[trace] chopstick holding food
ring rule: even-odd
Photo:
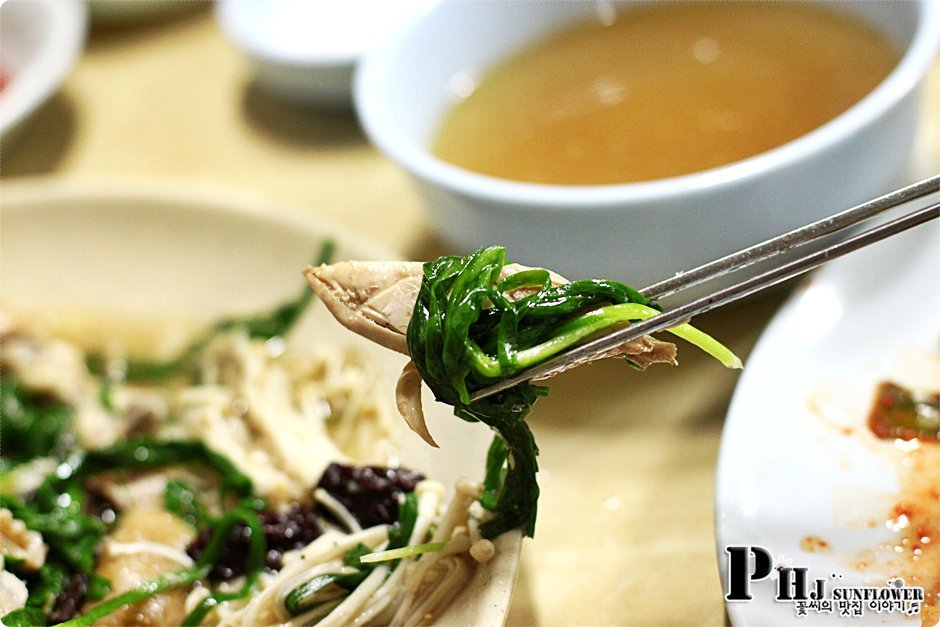
[[[349,329],[411,358],[397,385],[398,409],[411,428],[427,442],[436,446],[424,419],[420,398],[421,380],[429,386],[438,401],[451,405],[459,418],[487,424],[497,433],[490,450],[481,504],[494,515],[480,528],[486,538],[519,527],[533,536],[539,490],[536,480],[538,450],[525,419],[535,401],[548,390],[530,383],[600,358],[619,357],[642,369],[654,363],[675,363],[675,346],[648,335],[662,330],[684,338],[731,368],[741,368],[741,361],[721,343],[687,323],[691,317],[794,277],[832,259],[938,217],[940,203],[935,199],[909,213],[819,249],[808,244],[905,204],[940,192],[939,175],[689,271],[640,291],[614,281],[595,279],[570,282],[549,270],[508,264],[502,247],[483,248],[467,256],[443,257],[425,264],[410,262],[351,262],[306,269],[305,276],[335,317]],[[798,257],[664,313],[654,300],[732,273],[790,250],[797,250]]]
[[[496,433],[487,458],[481,505],[492,514],[479,528],[484,538],[492,538],[517,527],[533,536],[539,491],[536,479],[538,450],[525,419],[535,401],[548,390],[525,381],[482,400],[473,400],[471,395],[491,384],[520,373],[593,337],[660,314],[659,307],[635,290],[615,281],[597,280],[568,281],[548,270],[507,263],[504,249],[492,246],[463,257],[443,257],[425,264],[413,263],[349,262],[306,269],[306,277],[333,315],[350,329],[411,358],[397,384],[398,409],[411,428],[431,445],[436,445],[424,420],[420,397],[422,380],[429,386],[438,401],[452,405],[456,416],[471,422],[483,422]],[[676,346],[648,336],[640,336],[611,347],[577,363],[608,357],[619,357],[642,369],[654,363],[675,363]],[[739,367],[741,362],[720,343],[683,322],[668,330],[698,344],[730,366]]]

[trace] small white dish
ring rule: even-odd
[[[397,259],[393,252],[326,223],[322,219],[238,194],[159,187],[145,184],[95,185],[15,183],[4,186],[0,216],[4,228],[0,230],[2,305],[14,313],[42,311],[44,315],[99,315],[118,322],[178,321],[198,327],[224,315],[266,310],[294,294],[305,284],[301,271],[312,261],[325,237],[336,241],[335,259]],[[491,432],[482,425],[465,423],[452,415],[449,408],[425,399],[426,412],[441,448],[434,450],[409,431],[401,433],[401,463],[451,486],[460,476],[482,479]],[[505,621],[519,564],[522,536],[516,531],[497,537],[497,557],[477,569],[471,582],[439,618],[441,624],[501,625]],[[379,389],[386,389],[393,407],[395,383],[406,358],[346,331],[322,306],[313,305],[287,340],[292,349],[328,345],[355,346],[380,372]]]
[[[396,0],[392,2],[381,0],[220,0],[217,4],[217,18],[222,29],[254,62],[259,83],[265,88],[287,99],[334,107],[350,107],[352,76],[359,58],[381,37],[428,1],[424,0]]]
[[[0,135],[6,143],[14,131],[55,92],[64,80],[84,47],[88,18],[84,0],[7,0],[0,5],[0,68],[5,78],[5,85],[0,94]]]
[[[774,566],[806,567],[809,585],[817,578],[825,579],[830,596],[834,586],[884,587],[899,565],[886,562],[885,548],[902,549],[897,531],[885,526],[904,482],[905,444],[876,438],[865,425],[878,382],[892,379],[901,383],[929,375],[920,358],[936,360],[940,333],[940,292],[937,288],[937,270],[940,266],[940,226],[935,221],[835,261],[807,280],[770,323],[747,362],[730,405],[721,443],[716,483],[716,549],[726,595],[729,587],[729,546],[763,547],[773,556]],[[734,625],[847,624],[837,611],[797,616],[794,603],[775,601],[778,574],[751,585],[752,600],[727,602],[728,617]],[[867,609],[861,623],[911,624],[910,616]],[[923,443],[937,452],[940,444]],[[927,384],[940,389],[940,379]],[[898,550],[897,559],[911,559]]]

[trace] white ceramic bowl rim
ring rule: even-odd
[[[21,122],[42,103],[50,97],[65,78],[84,46],[88,19],[85,3],[78,0],[31,0],[29,9],[43,12],[48,20],[35,54],[24,68],[3,68],[10,73],[9,82],[0,96],[0,132],[5,132]]]
[[[372,43],[365,41],[361,32],[348,36],[351,40],[339,48],[325,43],[299,47],[291,43],[292,36],[286,37],[286,42],[272,39],[272,31],[257,27],[258,14],[277,9],[276,3],[245,0],[219,0],[214,8],[220,24],[230,37],[250,55],[263,62],[297,68],[322,67],[326,68],[346,66],[353,68]],[[374,30],[387,23],[388,19],[401,19],[415,9],[416,0],[387,2],[372,1],[368,3],[350,4],[345,7],[347,11],[359,10],[367,13],[358,26],[358,30]],[[325,11],[329,4],[320,5],[310,0],[303,0],[309,13],[305,15],[295,6],[299,19],[319,14],[332,22],[349,15],[334,16]],[[378,8],[385,12],[371,17],[367,12],[375,13]],[[343,4],[335,4],[332,8],[339,9],[344,8]],[[285,11],[289,12],[293,9],[288,2]]]
[[[216,15],[222,27],[231,38],[251,56],[263,62],[299,68],[318,66],[354,66],[359,56],[359,52],[344,51],[340,52],[332,52],[328,50],[321,50],[315,53],[293,53],[271,42],[265,32],[260,31],[252,21],[252,15],[246,4],[237,0],[222,0],[215,5]]]
[[[940,2],[925,0],[918,3],[918,17],[916,29],[898,64],[885,80],[857,103],[833,119],[803,136],[755,156],[730,164],[690,174],[642,182],[608,185],[551,185],[511,181],[472,172],[438,159],[403,134],[387,113],[381,88],[381,77],[390,65],[389,59],[410,35],[421,15],[376,47],[361,63],[356,74],[354,89],[356,105],[362,123],[373,141],[414,175],[467,196],[482,197],[491,201],[539,206],[543,210],[565,210],[572,205],[602,207],[619,206],[690,194],[740,182],[789,165],[810,154],[823,151],[870,124],[910,92],[928,71],[940,44]]]

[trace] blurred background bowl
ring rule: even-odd
[[[13,136],[17,128],[55,92],[73,66],[84,46],[88,21],[86,5],[83,0],[7,0],[0,5],[0,69],[4,77],[4,85],[0,95],[0,133],[5,143]]]
[[[353,72],[361,56],[379,39],[422,4],[425,0],[397,0],[390,2],[383,0],[218,0],[217,5],[217,18],[222,29],[253,62],[259,84],[272,93],[292,101],[336,108],[350,107],[352,99],[351,88]]]
[[[912,176],[911,163],[921,101],[919,91],[936,54],[940,29],[940,3],[888,1],[825,3],[831,9],[851,12],[876,26],[901,53],[900,62],[882,83],[848,110],[807,134],[758,155],[731,164],[691,174],[628,184],[563,186],[518,182],[474,173],[435,158],[429,148],[445,114],[465,95],[454,81],[475,82],[508,55],[562,27],[588,19],[599,9],[596,3],[442,2],[418,15],[370,51],[359,66],[354,90],[358,115],[371,142],[413,176],[432,222],[448,244],[461,252],[492,244],[506,245],[510,258],[529,264],[549,266],[570,277],[603,276],[642,286],[844,209],[906,183]]]

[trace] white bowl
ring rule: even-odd
[[[224,32],[253,60],[259,84],[274,93],[291,100],[339,108],[350,106],[352,98],[352,77],[358,59],[380,36],[384,35],[426,0],[397,0],[393,3],[382,0],[219,0],[216,11],[218,21]]]
[[[83,0],[7,0],[0,5],[0,66],[8,82],[0,94],[0,134],[6,142],[23,121],[51,96],[63,81],[84,47],[88,19],[86,6]]]
[[[312,261],[323,239],[330,236],[337,243],[335,259],[391,259],[394,253],[304,213],[241,195],[130,183],[121,186],[27,183],[5,184],[0,209],[2,308],[14,313],[118,322],[117,328],[131,329],[123,323],[178,321],[198,328],[224,315],[260,311],[295,295],[305,283],[301,270]],[[428,395],[424,403],[441,449],[432,449],[411,432],[402,433],[401,463],[451,486],[460,475],[482,479],[491,432],[485,426],[456,419],[450,408],[436,403]],[[497,537],[497,557],[477,568],[471,581],[439,619],[442,624],[501,625],[505,620],[519,563],[522,536],[518,531]],[[386,389],[390,406],[394,406],[395,381],[406,359],[344,329],[322,306],[313,305],[287,340],[294,351],[317,346],[354,346],[380,373],[377,389]]]
[[[900,2],[886,1],[825,3],[835,9],[853,12],[877,24],[904,54],[899,64],[877,88],[838,117],[800,138],[746,160],[697,173],[653,181],[618,185],[560,186],[516,182],[482,175],[453,166],[430,154],[428,148],[445,113],[460,99],[451,84],[466,76],[477,79],[502,58],[563,25],[585,19],[597,8],[590,2],[441,2],[411,21],[373,49],[360,64],[355,85],[356,106],[365,131],[378,148],[413,175],[433,223],[449,244],[462,252],[491,244],[504,244],[510,257],[523,263],[549,266],[571,277],[603,276],[642,286],[857,204],[906,182],[920,108],[919,90],[935,56],[940,35],[940,2]]]

